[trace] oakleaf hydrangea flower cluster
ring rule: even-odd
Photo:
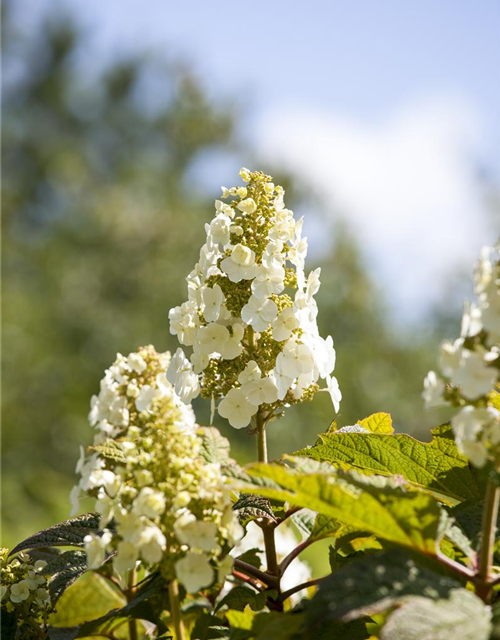
[[[500,461],[500,396],[494,387],[500,384],[500,246],[483,248],[480,259],[474,273],[474,290],[478,301],[466,305],[462,320],[461,336],[453,342],[447,340],[441,344],[440,364],[441,376],[431,370],[425,379],[423,396],[427,407],[449,404],[460,408],[451,421],[456,441],[460,451],[477,467],[482,467],[490,457]]]
[[[48,588],[48,578],[42,574],[48,562],[40,560],[33,562],[29,555],[21,553],[9,558],[9,549],[4,548],[0,549],[0,568],[1,580],[0,593],[2,609],[16,613],[19,636],[27,640],[40,637],[42,630],[46,628],[48,617],[52,610],[52,606]]]
[[[232,559],[227,555],[230,548],[244,534],[231,507],[230,490],[218,464],[205,462],[201,455],[202,439],[191,407],[181,402],[165,375],[170,362],[170,353],[157,353],[152,346],[142,348],[126,357],[119,355],[102,380],[100,394],[92,399],[89,421],[98,431],[88,454],[83,451],[76,469],[82,477],[72,493],[74,501],[82,492],[96,498],[95,509],[100,516],[101,534],[90,534],[84,540],[90,569],[100,567],[109,553],[116,551],[112,561],[114,571],[123,583],[128,572],[141,563],[147,570],[159,567],[167,580],[178,578],[189,593],[221,583],[232,568]]]
[[[188,300],[169,311],[170,331],[182,345],[193,348],[190,358],[180,349],[174,354],[167,376],[182,399],[188,403],[199,394],[215,403],[219,399],[218,411],[235,429],[245,428],[260,409],[267,421],[280,414],[284,407],[310,399],[319,389],[318,380],[323,379],[338,412],[341,396],[337,380],[331,376],[336,363],[332,338],[322,339],[316,321],[318,310],[314,297],[320,286],[320,268],[305,275],[307,239],[302,236],[303,219],[295,220],[292,212],[284,206],[284,189],[274,184],[270,176],[242,168],[240,175],[247,185],[228,189],[222,186],[222,199],[215,202],[215,218],[205,227],[207,236],[197,264],[187,278]]]

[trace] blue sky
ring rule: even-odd
[[[371,120],[377,120],[388,110],[411,97],[434,92],[460,95],[477,105],[491,134],[492,164],[499,173],[500,118],[500,2],[496,0],[381,0],[377,2],[349,0],[316,0],[301,2],[256,0],[250,3],[222,1],[172,2],[161,0],[18,0],[19,7],[45,7],[68,7],[70,11],[79,14],[88,27],[91,46],[87,49],[88,63],[97,57],[118,55],[130,49],[147,49],[180,54],[193,62],[214,94],[221,93],[247,98],[255,109],[281,104],[285,101],[309,102]]]
[[[500,224],[485,216],[485,198],[476,176],[483,171],[494,184],[500,185],[500,0],[337,0],[228,2],[174,2],[160,0],[16,0],[24,22],[36,27],[39,13],[50,5],[51,11],[77,13],[87,29],[87,44],[79,61],[85,69],[133,50],[158,52],[192,61],[212,97],[234,97],[246,108],[241,135],[264,158],[302,173],[322,198],[327,215],[346,217],[356,230],[380,282],[395,287],[397,304],[408,316],[440,297],[451,272],[472,262],[482,244],[495,241]],[[245,157],[203,166],[200,179],[205,188],[217,193],[219,184],[228,183]],[[418,264],[399,285],[406,263]],[[317,232],[314,244],[318,250],[327,248]],[[318,223],[308,225],[314,237]]]

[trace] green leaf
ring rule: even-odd
[[[79,550],[71,550],[69,551],[65,551],[56,555],[53,559],[48,562],[41,572],[44,575],[52,576],[73,566],[75,567],[86,566],[86,552]]]
[[[222,638],[227,638],[228,632],[227,627],[223,627],[221,619],[216,616],[209,613],[203,612],[198,617],[191,634],[191,637],[197,640],[214,640]]]
[[[201,439],[201,445],[200,456],[208,463],[227,463],[230,459],[230,444],[228,439],[222,436],[216,427],[200,427],[197,432]]]
[[[466,535],[460,526],[456,525],[453,519],[449,516],[447,512],[443,512],[441,525],[442,537],[446,539],[467,558],[471,561],[472,565],[475,566],[477,559],[477,555],[473,547],[470,539]]]
[[[249,631],[252,629],[254,619],[257,613],[253,611],[249,608],[248,608],[243,611],[230,610],[225,613],[225,616],[229,623],[231,627],[232,627]],[[251,637],[251,633],[248,637]]]
[[[82,551],[66,551],[50,562],[43,570],[43,574],[52,576],[49,582],[49,592],[54,605],[69,586],[74,583],[76,579],[88,570],[86,553]]]
[[[480,491],[469,468],[468,460],[459,453],[453,440],[443,436],[443,432],[437,432],[431,443],[423,443],[405,434],[387,435],[372,433],[353,433],[329,432],[319,436],[315,446],[298,451],[295,455],[308,457],[321,462],[326,462],[343,469],[352,469],[365,474],[399,475],[412,485],[430,492],[439,499],[451,503],[479,497]]]
[[[246,551],[238,557],[238,559],[257,568],[260,568],[262,563],[259,555],[261,552],[261,550],[257,548],[253,548]]]
[[[38,560],[42,560],[49,563],[56,559],[62,552],[59,548],[53,547],[38,547],[31,549],[27,552],[31,559],[32,563],[36,562]]]
[[[127,454],[121,443],[115,440],[108,440],[103,443],[89,447],[90,450],[99,453],[101,457],[120,464],[126,464],[127,460]]]
[[[55,604],[65,590],[75,582],[75,580],[88,570],[86,554],[84,551],[76,550],[70,550],[59,554],[46,565],[42,572],[45,575],[52,576],[49,582],[49,590],[53,604]],[[103,564],[114,554],[106,554]]]
[[[447,577],[439,575],[428,569],[415,563],[408,555],[398,549],[378,554],[372,555],[350,562],[320,582],[318,590],[309,604],[307,621],[308,629],[312,631],[333,620],[344,622],[383,612],[396,604],[409,595],[420,595],[433,598],[446,597],[451,590],[461,586],[458,582]]]
[[[329,620],[328,624],[321,628],[315,629],[314,633],[314,637],[310,636],[304,634],[300,636],[300,640],[308,637],[312,640],[366,640],[372,637],[371,633],[367,629],[367,623],[371,619],[361,619],[343,623]]]
[[[279,488],[260,486],[245,486],[245,491],[288,502],[293,505],[310,508],[328,517],[334,518],[360,531],[377,535],[379,538],[433,555],[436,553],[436,541],[438,533],[440,514],[439,504],[429,495],[422,492],[403,490],[393,480],[377,476],[368,477],[353,473],[303,474],[280,465],[259,464],[251,467],[247,470],[253,477],[271,479]]]
[[[365,535],[365,532],[359,532],[357,528],[339,521],[338,519],[326,516],[320,513],[318,514],[308,509],[302,509],[291,516],[293,521],[311,543],[320,540],[328,538],[335,538],[337,543],[342,544],[342,541],[351,539],[360,535]]]
[[[460,638],[460,640],[489,640],[491,630],[491,612],[481,599],[466,589],[455,589],[450,592],[448,599],[434,600],[418,596],[409,598],[403,602],[402,606],[391,614],[383,628],[380,636],[381,640],[420,640],[424,639],[441,640],[448,640],[452,638]]]
[[[88,610],[88,595],[81,590],[71,594],[76,602],[69,602],[63,598],[71,592],[71,588],[61,599],[60,604],[61,612],[69,607],[69,611],[75,610],[81,613],[82,622],[71,627],[53,626],[49,627],[49,636],[51,640],[73,640],[93,635],[98,635],[106,633],[117,626],[131,619],[141,619],[150,621],[157,624],[159,632],[163,633],[167,628],[159,620],[157,608],[150,601],[161,594],[162,600],[166,600],[165,581],[157,573],[140,586],[132,600],[119,608],[114,608],[99,617],[89,620],[90,616]],[[56,615],[55,619],[51,619],[51,626],[56,621],[62,621]],[[93,577],[103,579],[97,574],[87,574]],[[105,589],[101,582],[101,592]],[[73,591],[78,583],[72,587]]]
[[[297,511],[291,515],[292,522],[295,524],[304,537],[309,537],[313,529],[317,515],[317,513],[309,509],[304,508]]]
[[[236,586],[219,602],[215,610],[215,614],[221,607],[226,606],[230,609],[239,611],[243,611],[247,605],[254,611],[259,611],[263,609],[266,603],[267,597],[270,594],[266,591],[258,592],[246,586]]]
[[[390,414],[382,412],[372,414],[372,415],[356,423],[373,433],[388,434],[394,433],[394,429],[392,425],[392,419]]]
[[[320,513],[316,517],[310,535],[310,540],[318,540],[330,537],[341,538],[347,536],[356,532],[356,527],[351,526],[344,523],[335,518],[328,517]]]
[[[126,600],[116,587],[103,577],[93,572],[87,572],[65,592],[59,600],[56,613],[52,614],[49,619],[49,624],[56,629],[64,627],[75,627],[87,621],[100,617],[112,609],[117,609],[122,607],[126,604]]]
[[[475,501],[471,500],[460,504],[448,510],[452,518],[469,541],[473,549],[478,550],[481,542],[482,527],[482,523],[484,507],[484,501]],[[497,528],[500,528],[500,513],[497,519]]]
[[[251,638],[255,640],[299,640],[302,636],[297,635],[301,628],[304,618],[303,614],[289,612],[285,613],[271,612],[266,612],[256,613],[247,608],[243,612],[237,611],[229,611],[225,614],[228,621],[231,626],[230,640],[246,640]]]
[[[11,555],[21,551],[38,547],[67,546],[75,546],[80,547],[84,545],[83,541],[86,535],[99,532],[99,515],[94,513],[88,513],[52,526],[31,536],[15,546],[10,553]]]
[[[294,613],[290,612],[284,613],[280,613],[274,611],[267,613],[260,613],[255,618],[252,627],[252,631],[256,640],[299,640],[297,635],[301,628],[303,623],[304,615],[300,613]]]
[[[379,540],[374,536],[354,539],[354,541],[349,541],[350,536],[347,536],[347,540],[340,539],[336,539],[333,545],[329,545],[329,562],[332,573],[336,571],[347,564],[365,556],[371,554],[379,553],[384,548]]]
[[[8,611],[6,607],[2,606],[0,609],[1,633],[3,640],[17,640],[18,636],[17,627],[17,616],[15,611]]]
[[[276,518],[269,500],[261,496],[246,493],[241,495],[239,499],[233,504],[233,510],[237,511],[241,524],[246,524],[250,521],[259,518],[263,518],[277,523],[277,518]]]

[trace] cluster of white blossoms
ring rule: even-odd
[[[441,376],[431,370],[425,379],[423,395],[427,408],[449,403],[460,408],[451,421],[458,448],[476,467],[482,467],[490,457],[499,460],[500,452],[500,395],[495,389],[500,384],[500,246],[483,248],[480,259],[474,273],[474,290],[478,301],[465,306],[462,322],[461,336],[453,342],[446,341],[441,345],[440,364]]]
[[[206,462],[202,456],[202,436],[191,407],[181,402],[165,375],[171,359],[168,353],[159,354],[151,346],[142,348],[126,357],[119,355],[102,380],[100,394],[92,399],[89,421],[98,431],[89,453],[82,452],[77,468],[81,478],[72,493],[75,502],[82,493],[96,498],[95,509],[100,516],[101,533],[89,535],[84,539],[89,568],[99,568],[109,553],[116,552],[112,561],[114,571],[123,583],[128,572],[140,563],[148,570],[159,568],[166,579],[178,578],[188,592],[193,593],[221,582],[232,569],[232,560],[228,555],[229,550],[244,533],[231,506],[230,490],[219,464]]]
[[[41,574],[48,563],[40,559],[33,563],[29,555],[22,552],[9,559],[9,550],[3,547],[0,551],[0,575],[1,581],[0,592],[1,606],[10,612],[15,611],[17,615],[19,637],[28,639],[41,637],[37,633],[37,627],[45,627],[48,617],[52,610],[51,600],[48,589],[48,578]]]
[[[207,239],[200,252],[200,259],[188,277],[188,301],[169,311],[170,331],[182,345],[193,348],[190,358],[180,349],[174,354],[167,376],[182,399],[187,403],[199,394],[214,401],[219,399],[218,412],[235,428],[245,428],[260,409],[267,421],[279,414],[285,406],[310,399],[319,388],[318,379],[324,379],[337,412],[341,397],[337,380],[331,375],[336,364],[332,338],[322,339],[316,322],[318,310],[314,297],[320,286],[320,268],[305,275],[307,239],[302,236],[303,219],[295,220],[292,212],[284,206],[284,188],[274,185],[268,175],[243,169],[239,172],[247,186],[222,190],[222,199],[215,202],[216,216],[206,227]]]

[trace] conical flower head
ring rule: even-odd
[[[318,381],[324,379],[337,411],[341,396],[336,380],[330,376],[336,363],[332,337],[325,340],[319,335],[316,319],[318,310],[314,297],[320,286],[320,269],[305,274],[307,239],[302,236],[303,219],[295,220],[293,212],[285,207],[283,188],[274,184],[270,176],[242,168],[240,175],[246,184],[240,187],[222,188],[222,200],[215,201],[215,216],[211,223],[206,225],[207,239],[200,252],[200,259],[188,277],[188,301],[170,310],[170,329],[182,345],[193,348],[189,358],[181,348],[174,355],[167,376],[180,396],[188,402],[199,394],[214,401],[219,400],[218,411],[235,428],[246,427],[260,408],[268,418],[280,414],[284,407],[310,399],[319,388]]]
[[[88,452],[83,451],[77,466],[81,478],[71,494],[76,508],[80,497],[89,495],[95,499],[94,508],[100,515],[101,533],[87,535],[85,542],[88,564],[91,569],[99,568],[111,551],[116,551],[112,561],[115,572],[122,581],[128,572],[139,562],[149,569],[159,567],[167,580],[177,576],[189,592],[211,586],[218,579],[219,565],[242,532],[231,506],[230,488],[218,462],[207,461],[203,454],[207,431],[196,425],[192,409],[181,401],[165,376],[170,362],[170,353],[158,353],[150,346],[141,348],[127,357],[118,355],[114,364],[105,372],[99,395],[92,399],[90,421],[98,432]]]

